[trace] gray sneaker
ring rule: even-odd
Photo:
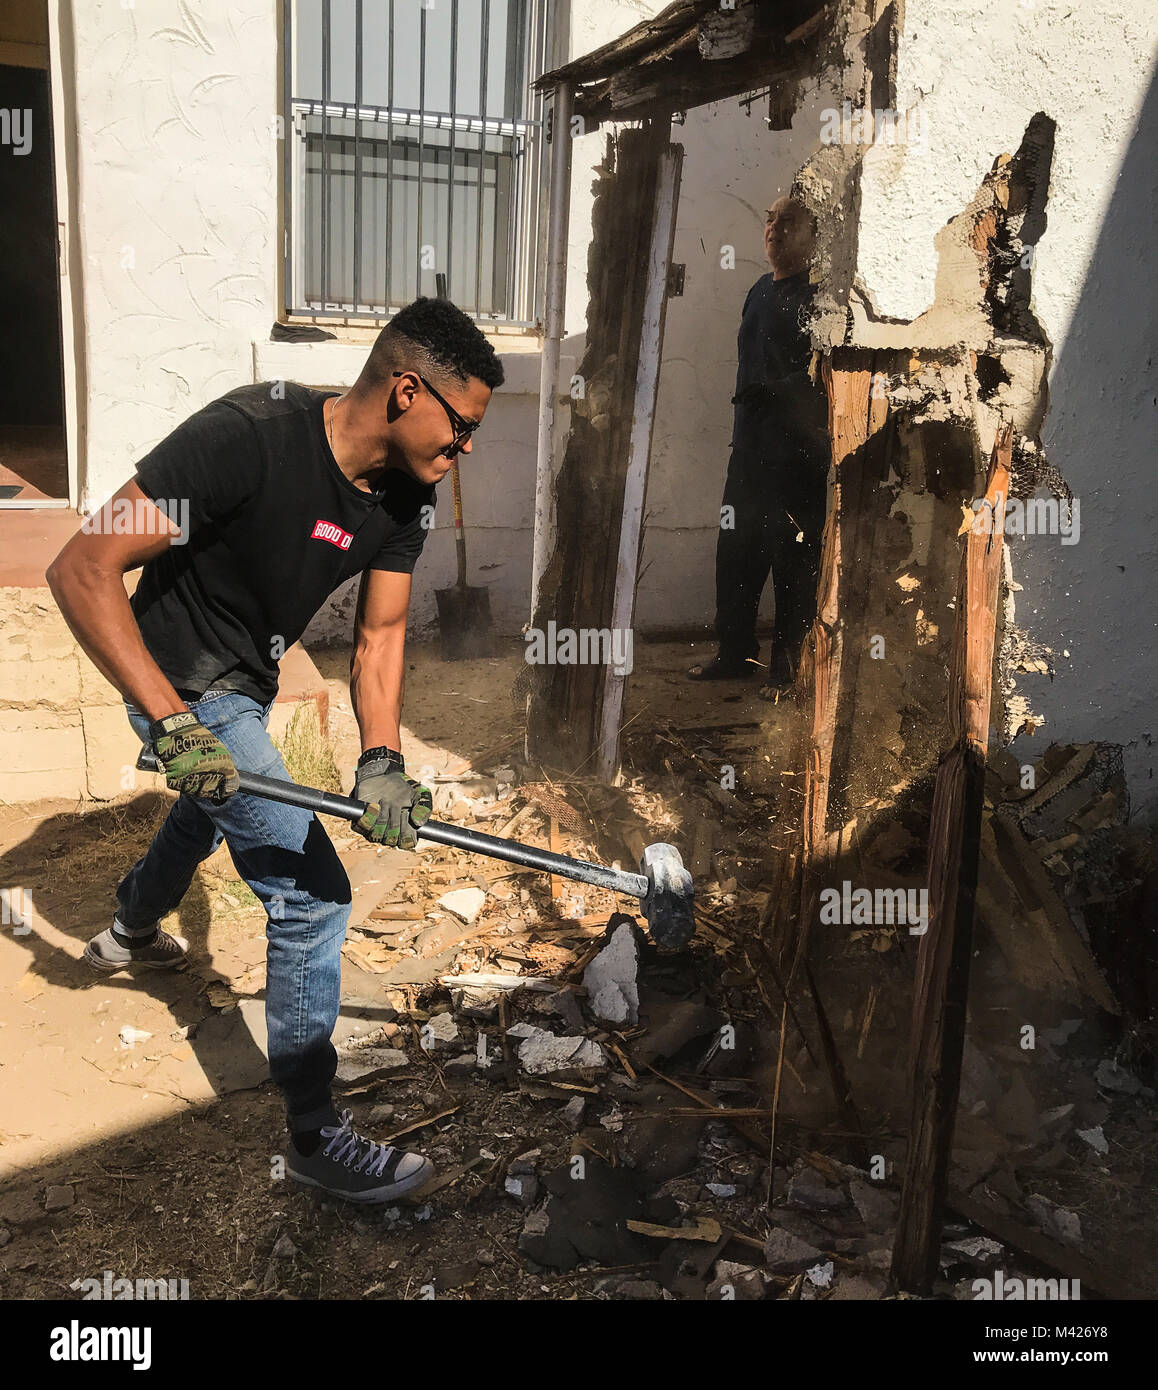
[[[113,973],[126,969],[169,969],[182,964],[186,959],[188,942],[159,929],[154,940],[141,947],[127,948],[119,944],[114,937],[113,929],[109,928],[89,940],[82,957],[90,967],[103,973]]]
[[[321,1128],[322,1142],[311,1156],[302,1156],[290,1143],[286,1166],[288,1176],[301,1183],[322,1189],[331,1195],[352,1202],[365,1204],[387,1202],[424,1185],[434,1175],[434,1164],[423,1155],[379,1143],[357,1134],[352,1125],[351,1110],[342,1111],[340,1124]]]

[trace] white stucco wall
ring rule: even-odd
[[[85,371],[80,506],[95,507],[127,479],[144,453],[198,407],[242,383],[284,377],[311,385],[343,388],[353,382],[368,345],[277,345],[268,340],[278,309],[277,276],[281,251],[277,138],[280,5],[271,0],[242,0],[226,5],[190,6],[179,0],[155,0],[125,8],[119,0],[71,0],[71,20],[61,29],[74,37],[77,222],[83,257],[80,325]],[[489,585],[497,630],[516,634],[528,615],[534,492],[539,358],[537,339],[517,341],[503,335],[495,339],[508,375],[462,473],[470,582]],[[435,589],[454,583],[455,559],[449,487],[415,577],[411,629],[426,632],[435,620]],[[608,38],[635,23],[644,11],[620,0],[601,0],[577,13],[565,56],[587,50],[593,16]],[[351,594],[340,593],[309,629],[312,637],[339,637],[349,630]],[[573,215],[574,262],[583,280],[590,227],[590,198]],[[586,292],[569,300],[570,321],[582,325]],[[569,378],[574,359],[565,351],[563,366]]]
[[[277,110],[276,7],[267,0],[234,0],[228,5],[189,5],[173,0],[123,7],[119,0],[72,0],[76,79],[77,198],[84,273],[82,334],[87,375],[87,443],[82,506],[98,503],[132,474],[135,460],[195,409],[252,378],[252,343],[267,336],[275,315],[277,247],[277,149],[270,118]]]
[[[1057,123],[1044,233],[1033,257],[1031,306],[1052,347],[1049,408],[1042,435],[1049,457],[1081,500],[1081,538],[1066,547],[1057,536],[1011,537],[1017,623],[1053,649],[1055,677],[1020,676],[1018,685],[1047,724],[1034,740],[1018,739],[1013,752],[1030,759],[1041,741],[1103,739],[1124,744],[1135,809],[1155,797],[1153,692],[1158,684],[1158,619],[1153,578],[1157,554],[1153,476],[1156,411],[1150,362],[1155,336],[1155,272],[1151,251],[1156,218],[1154,81],[1158,10],[1117,0],[1095,8],[1052,0],[906,0],[897,66],[898,108],[921,108],[925,145],[873,152],[864,165],[857,268],[859,279],[879,315],[910,321],[929,308],[938,264],[932,238],[969,203],[997,155],[1015,152],[1030,120],[1039,110]]]

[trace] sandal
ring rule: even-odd
[[[748,679],[763,669],[757,661],[751,660],[738,663],[725,662],[717,655],[706,663],[698,664],[689,669],[686,674],[688,679],[702,681]]]

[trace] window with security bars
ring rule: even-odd
[[[284,0],[286,31],[286,282],[289,313],[315,316],[387,318],[419,295],[443,294],[478,319],[529,327],[537,321],[544,266],[537,233],[546,195],[543,108],[530,83],[546,65],[549,0]]]

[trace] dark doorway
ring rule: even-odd
[[[3,327],[0,351],[0,506],[67,498],[67,458],[65,449],[58,246],[49,75],[43,68],[0,65],[0,323]]]

